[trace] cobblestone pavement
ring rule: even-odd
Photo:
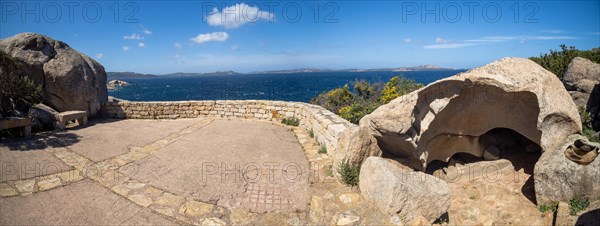
[[[390,218],[378,212],[376,207],[361,199],[357,189],[340,185],[331,175],[331,160],[327,154],[317,152],[320,146],[303,128],[284,126],[277,122],[202,118],[201,119],[94,121],[90,126],[68,130],[64,132],[38,135],[30,139],[16,139],[0,145],[0,155],[2,162],[0,184],[0,224],[121,224],[264,225],[338,224],[343,225],[370,224],[391,224]]]

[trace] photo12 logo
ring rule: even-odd
[[[422,23],[433,22],[438,23],[442,21],[449,23],[454,23],[466,21],[473,23],[478,19],[483,19],[483,21],[490,23],[495,23],[505,19],[509,19],[516,23],[538,23],[539,21],[536,16],[539,11],[539,6],[534,2],[452,2],[446,2],[414,1],[408,2],[402,2],[401,6],[402,22],[404,23],[418,21]]]
[[[0,4],[1,23],[6,23],[10,21],[14,22],[29,23],[38,23],[42,22],[49,23],[57,23],[65,20],[71,23],[82,20],[88,23],[97,23],[105,17],[110,17],[114,23],[138,23],[139,21],[136,16],[139,11],[139,6],[134,2],[79,2],[75,1],[65,2],[41,1],[2,1]]]

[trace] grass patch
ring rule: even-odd
[[[349,159],[345,158],[344,157],[337,165],[336,171],[340,174],[342,182],[347,185],[353,186],[357,186],[359,182],[360,166],[361,165],[355,165],[350,163]]]
[[[281,122],[286,125],[293,126],[299,126],[300,122],[300,120],[294,117],[290,118],[283,118]]]
[[[578,108],[580,116],[582,123],[582,135],[588,138],[589,141],[596,142],[600,142],[600,137],[597,136],[596,131],[593,130],[592,125],[591,125],[593,120],[591,114],[587,112],[586,108],[582,106]]]
[[[570,209],[570,215],[573,216],[577,214],[579,212],[585,209],[589,206],[590,202],[588,199],[581,199],[573,198],[575,199],[571,199],[569,203]]]
[[[556,212],[558,208],[558,204],[556,203],[554,204],[545,204],[538,206],[538,210],[542,213],[545,213],[549,211],[554,212]]]
[[[308,132],[309,136],[312,138],[314,138],[314,133],[313,129],[309,129]]]
[[[327,152],[327,148],[325,144],[322,144],[319,149],[318,152],[318,153],[322,154],[326,154]]]

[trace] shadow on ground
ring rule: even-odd
[[[598,225],[599,222],[600,224],[600,209],[596,209],[583,214],[578,218],[576,224],[574,225]]]
[[[32,136],[27,138],[23,137],[6,137],[0,138],[0,148],[3,147],[7,148],[12,151],[23,151],[42,150],[51,147],[51,148],[60,147],[67,147],[79,142],[82,137],[72,132],[79,130],[98,125],[122,121],[118,119],[95,119],[89,121],[88,124],[68,128],[64,131],[46,131],[37,133]]]

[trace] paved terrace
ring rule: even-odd
[[[381,213],[374,204],[363,199],[357,189],[342,185],[333,178],[331,172],[332,161],[328,154],[318,153],[319,143],[309,136],[306,128],[285,126],[276,121],[249,119],[230,119],[202,117],[171,120],[96,120],[83,127],[76,127],[63,132],[39,134],[27,139],[23,138],[4,140],[0,144],[0,225],[40,225],[91,224],[114,225],[118,224],[195,225],[391,225],[400,223],[401,219]],[[553,215],[541,214],[526,195],[531,172],[504,160],[497,163],[501,170],[492,182],[466,174],[453,183],[452,203],[449,212],[451,225],[487,223],[550,225]]]
[[[162,225],[185,224],[210,225],[239,224],[305,224],[311,222],[317,224],[349,224],[361,222],[365,224],[390,224],[390,219],[378,212],[376,207],[360,198],[358,191],[335,182],[331,176],[331,161],[327,154],[317,154],[319,146],[303,128],[284,126],[277,122],[236,119],[236,120],[201,118],[170,120],[109,120],[91,121],[86,127],[70,129],[64,132],[37,135],[29,139],[16,139],[0,144],[0,224],[40,225],[89,224],[158,224]]]

